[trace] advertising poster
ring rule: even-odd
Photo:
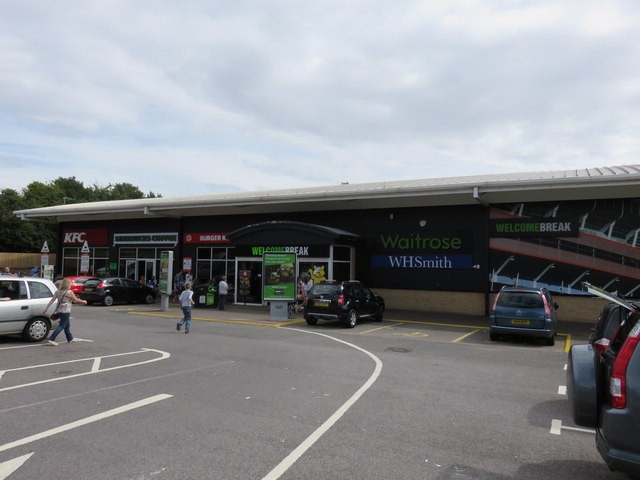
[[[263,296],[263,300],[278,300],[291,301],[295,300],[296,286],[295,270],[296,260],[296,253],[265,252],[263,256],[263,262],[265,274]]]
[[[173,251],[162,251],[161,254],[160,263],[159,284],[160,292],[170,296],[172,292],[172,281]]]

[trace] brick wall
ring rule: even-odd
[[[449,313],[473,315],[485,315],[485,294],[473,292],[412,291],[408,290],[385,289],[375,289],[375,292],[383,296],[387,309],[394,309],[435,312],[440,313]],[[558,314],[558,320],[565,322],[583,322],[590,323],[595,322],[602,308],[608,301],[595,297],[556,295],[553,300],[559,305]],[[489,294],[488,307],[492,305],[495,294]]]

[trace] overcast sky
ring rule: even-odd
[[[429,1],[349,0],[134,0],[3,0],[0,4],[0,187],[20,190],[32,181],[74,176],[87,185],[127,182],[167,197],[195,194],[510,172],[582,168],[640,163],[640,2],[636,0],[433,0]]]

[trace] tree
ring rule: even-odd
[[[32,182],[19,193],[12,189],[5,189],[0,192],[0,251],[21,253],[38,252],[46,240],[52,252],[57,250],[57,226],[54,219],[45,219],[41,222],[23,221],[12,213],[17,210],[46,207],[71,203],[80,203],[113,200],[148,198],[156,198],[161,196],[151,192],[145,196],[138,187],[128,183],[110,184],[105,187],[94,184],[90,187],[85,187],[83,183],[74,177],[60,177],[46,184],[39,181]]]

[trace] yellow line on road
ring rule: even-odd
[[[206,318],[192,317],[192,320],[206,321],[224,323],[241,324],[259,326],[276,327],[292,325],[302,323],[305,321],[303,320],[296,320],[288,322],[278,323],[274,323],[252,322],[241,320],[232,320],[218,319]],[[182,315],[157,314],[153,313],[143,312],[138,312],[132,311],[127,313],[136,315],[151,316],[170,318],[175,318],[179,319],[182,318]]]
[[[479,329],[477,329],[464,335],[452,341],[452,343],[456,343],[474,334],[481,330]]]
[[[572,336],[571,334],[564,334],[558,333],[557,335],[566,337],[565,340],[564,353],[568,353],[570,349]]]
[[[469,325],[465,325],[445,323],[430,322],[422,321],[398,320],[387,320],[389,321],[405,323],[409,323],[440,326],[453,327],[467,328],[478,329],[489,329],[489,327],[481,326],[474,325],[474,326]]]
[[[396,326],[401,325],[401,323],[396,323],[398,324],[384,326],[369,330],[360,333],[361,335],[366,334],[384,329],[389,328]]]

